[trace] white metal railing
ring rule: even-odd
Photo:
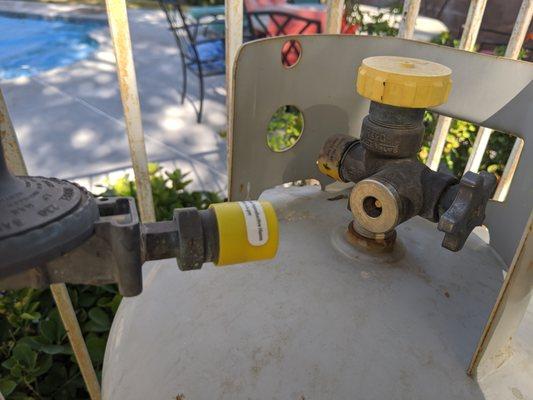
[[[344,8],[344,0],[328,0],[327,16],[326,21],[325,33],[330,34],[340,34],[342,27],[342,23]]]
[[[505,53],[505,57],[514,59],[518,58],[526,36],[528,28],[531,22],[533,13],[533,0],[523,0]],[[469,51],[474,51],[478,35],[486,6],[486,0],[472,0],[470,6],[460,43],[458,48]],[[431,169],[436,170],[439,165],[452,119],[444,116],[439,116],[426,163]],[[508,191],[523,145],[522,138],[517,138],[510,154],[493,198],[499,201],[503,201]],[[490,137],[493,132],[490,128],[480,127],[466,166],[465,171],[478,172],[481,162],[486,150]]]
[[[466,21],[464,27],[459,46],[460,50],[474,51],[476,42],[486,5],[487,0],[472,0],[468,12]],[[426,163],[432,170],[437,170],[440,162],[446,141],[447,135],[451,125],[452,118],[444,116],[439,116]]]
[[[406,0],[404,1],[402,17],[399,28],[398,33],[398,37],[407,39],[411,39],[413,38],[416,22],[419,12],[421,0]]]
[[[141,221],[146,222],[155,222],[155,214],[148,170],[148,159],[144,139],[140,106],[137,87],[136,75],[134,66],[126,5],[125,0],[106,0],[107,16],[116,59],[116,66],[127,134],[137,190],[138,203]]]
[[[138,190],[138,201],[142,222],[155,221],[155,216],[147,166],[147,160],[137,86],[125,0],[105,0],[109,23],[115,54],[118,77],[131,158]],[[89,393],[92,400],[100,399],[100,388],[93,368],[65,285],[55,283],[51,288]],[[228,122],[228,163],[231,164],[231,158],[233,117],[234,74],[233,67],[235,58],[243,39],[243,0],[226,0],[225,14],[226,22],[226,71]],[[15,174],[23,175],[27,174],[23,158],[0,90],[0,135],[6,154],[6,159],[10,168]],[[487,0],[472,0],[470,6],[459,48],[473,52]],[[505,57],[517,58],[533,15],[533,0],[523,0]],[[439,117],[427,162],[431,168],[436,169],[440,161],[451,121],[449,117]],[[420,0],[405,0],[398,36],[407,39],[412,39],[420,6]],[[496,194],[496,198],[505,197],[524,142],[518,138],[510,156]],[[344,9],[344,0],[328,0],[328,6],[325,33],[340,33]],[[475,170],[479,167],[480,157],[484,152],[491,132],[483,130],[478,136],[468,167]],[[478,361],[474,361],[468,372],[473,370]]]

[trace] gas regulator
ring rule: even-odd
[[[122,296],[135,296],[142,292],[142,266],[145,261],[176,257],[179,268],[184,271],[200,269],[205,262],[213,262],[217,265],[233,264],[271,258],[275,255],[278,244],[278,225],[274,209],[269,202],[249,201],[214,204],[207,210],[192,208],[175,209],[173,220],[143,224],[139,222],[135,201],[127,197],[113,197],[95,198],[83,188],[71,182],[54,178],[13,176],[8,171],[3,152],[0,147],[0,289],[16,289],[26,287],[42,288],[54,283],[106,284],[117,283]]]
[[[417,215],[438,223],[437,228],[445,233],[442,246],[452,251],[460,251],[473,228],[483,223],[487,203],[495,188],[496,180],[492,174],[485,172],[478,174],[469,171],[459,180],[449,174],[431,170],[416,158],[422,143],[424,131],[423,119],[426,108],[438,106],[446,102],[452,86],[451,69],[438,63],[418,59],[388,56],[378,56],[364,59],[358,70],[356,89],[358,94],[370,100],[369,113],[363,120],[359,139],[344,135],[334,135],[327,139],[322,148],[316,164],[321,172],[338,181],[355,183],[349,198],[349,207],[353,215],[353,221],[348,227],[351,241],[373,250],[391,250],[396,236],[394,228],[403,222]]]
[[[142,265],[145,261],[176,257],[180,269],[184,271],[198,269],[208,261],[218,265],[235,264],[275,257],[278,245],[278,225],[274,209],[269,202],[251,201],[215,204],[206,210],[187,208],[175,210],[172,222],[139,223],[134,199],[123,197],[95,198],[83,188],[71,182],[54,178],[14,176],[8,171],[3,151],[0,151],[0,289],[15,289],[25,287],[45,287],[53,283],[116,284],[124,296],[137,296],[142,290]],[[372,57],[364,60],[358,71],[357,93],[371,100],[369,114],[363,119],[360,140],[344,135],[331,136],[324,144],[318,160],[318,170],[338,181],[355,183],[348,201],[354,220],[348,227],[352,238],[375,249],[389,250],[394,243],[396,226],[416,215],[438,223],[438,229],[445,233],[443,246],[453,251],[460,250],[474,227],[482,223],[486,205],[494,189],[495,179],[491,174],[467,172],[460,181],[449,174],[433,171],[416,159],[424,133],[423,120],[425,109],[445,103],[451,88],[451,69],[437,63],[403,57]]]

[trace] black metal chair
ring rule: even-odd
[[[171,30],[175,38],[181,57],[183,78],[181,96],[181,104],[185,101],[187,89],[187,70],[198,76],[200,89],[200,102],[197,111],[197,121],[201,122],[203,110],[203,102],[205,93],[204,78],[225,74],[225,61],[224,14],[218,13],[202,13],[200,18],[194,18],[183,11],[184,0],[158,0],[160,7],[164,11]],[[248,12],[244,6],[243,37],[244,41],[273,36],[292,34],[321,33],[321,21],[306,18],[289,13],[276,11],[258,11]],[[289,46],[284,47],[282,54],[284,64],[289,65],[290,57],[299,56],[299,49],[295,41],[291,41]],[[285,31],[289,27],[294,28],[295,23],[298,27],[297,31]]]
[[[175,38],[181,57],[183,78],[181,96],[181,104],[185,101],[187,89],[187,70],[197,76],[199,80],[200,100],[199,106],[196,110],[197,114],[197,122],[201,123],[205,91],[203,78],[225,74],[224,14],[204,14],[198,19],[192,18],[182,11],[182,0],[158,0],[160,7],[164,11],[171,30]]]

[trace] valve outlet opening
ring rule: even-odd
[[[363,201],[363,208],[367,215],[373,218],[378,218],[382,213],[382,206],[380,201],[376,198],[372,196],[367,196]]]

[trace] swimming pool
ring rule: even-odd
[[[90,37],[90,32],[104,24],[96,21],[56,19],[47,19],[30,16],[14,14],[0,14],[0,79],[10,79],[22,76],[29,76],[58,67],[68,65],[88,57],[98,47],[98,43]]]

